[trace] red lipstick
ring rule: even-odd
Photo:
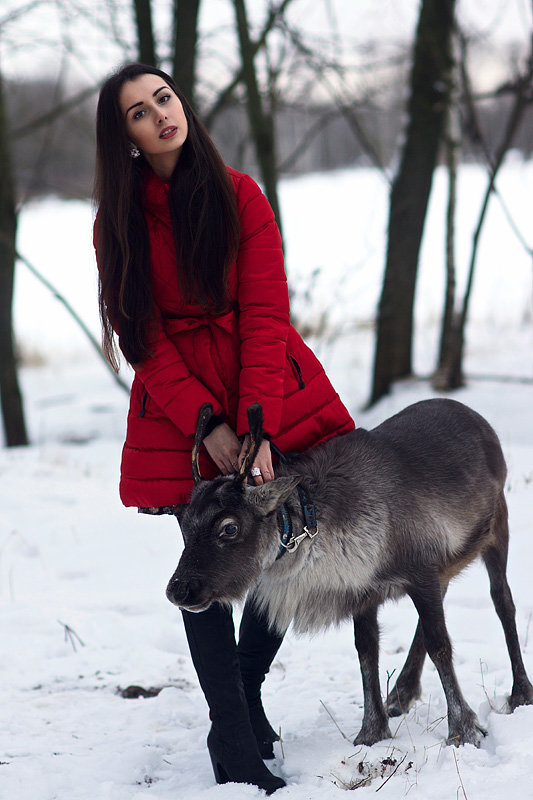
[[[163,139],[167,139],[171,138],[176,134],[178,130],[176,126],[168,126],[164,129],[163,129],[159,135],[159,138]]]

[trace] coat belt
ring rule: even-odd
[[[163,322],[164,330],[167,335],[173,335],[203,327],[215,329],[219,328],[227,332],[228,334],[233,335],[237,328],[235,312],[232,310],[221,315],[208,315],[185,317],[164,318]]]

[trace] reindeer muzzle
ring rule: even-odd
[[[169,601],[180,608],[193,612],[200,612],[205,610],[211,605],[212,599],[201,598],[202,590],[202,585],[200,580],[196,578],[192,578],[188,580],[182,580],[174,576],[169,581],[166,591],[166,595]]]

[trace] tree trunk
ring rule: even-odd
[[[414,58],[411,76],[411,92],[408,109],[409,121],[400,166],[391,191],[386,268],[378,312],[376,349],[372,389],[370,403],[374,403],[388,392],[393,381],[412,374],[413,307],[419,254],[434,169],[436,165],[448,100],[451,51],[455,0],[423,0],[416,36]]]
[[[172,71],[173,78],[190,103],[194,106],[195,85],[196,79],[195,73],[198,36],[198,23],[199,9],[201,0],[174,0],[173,16],[174,24],[174,49]]]
[[[254,45],[250,39],[245,0],[234,0],[234,4],[242,65],[242,75],[247,97],[247,113],[254,143],[262,181],[269,201],[274,213],[280,232],[282,231],[280,210],[277,189],[277,170],[275,150],[275,137],[273,120],[270,115],[265,114],[260,94],[254,60]]]
[[[157,62],[155,42],[153,30],[152,19],[151,4],[150,0],[133,0],[135,15],[138,46],[138,57],[140,62],[147,65],[157,66]]]
[[[463,376],[454,351],[455,329],[458,321],[455,312],[456,281],[455,246],[455,215],[456,211],[458,155],[461,137],[459,112],[456,81],[454,79],[451,91],[446,123],[445,146],[448,179],[448,197],[446,219],[446,282],[438,361],[432,380],[432,385],[438,390],[457,388],[463,383]],[[452,378],[455,385],[450,385]]]
[[[489,178],[472,241],[472,247],[466,285],[461,308],[455,311],[446,344],[448,351],[441,356],[442,365],[439,371],[439,388],[454,389],[464,385],[464,372],[463,368],[465,345],[466,326],[473,283],[479,243],[490,200],[496,189],[496,178],[523,118],[525,112],[532,99],[531,86],[533,75],[533,36],[526,69],[523,75],[518,77],[515,83],[515,98],[507,120],[503,137],[494,158],[490,157],[488,148],[476,123],[477,132],[489,162]],[[471,118],[477,120],[464,59],[463,57],[463,73],[467,100]]]
[[[213,104],[204,117],[203,121],[207,129],[211,129],[216,118],[227,105],[232,98],[234,91],[243,79],[243,70],[242,63],[227,85],[217,96]],[[268,35],[278,20],[282,17],[288,6],[293,0],[283,0],[276,6],[270,5],[269,14],[261,32],[256,41],[252,43],[252,57],[266,46],[266,42]]]
[[[10,446],[27,445],[28,439],[25,424],[22,399],[18,381],[13,332],[12,312],[13,290],[15,263],[15,244],[17,221],[16,216],[14,187],[8,141],[7,121],[2,80],[0,74],[0,163],[2,167],[2,179],[0,183],[0,388],[1,404],[6,445]]]

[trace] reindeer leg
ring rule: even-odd
[[[495,516],[493,530],[496,540],[496,544],[488,548],[483,557],[489,575],[491,596],[497,613],[502,625],[511,662],[513,678],[513,685],[511,694],[508,700],[511,712],[520,705],[533,704],[533,687],[526,673],[521,653],[515,619],[515,607],[507,580],[506,573],[508,542],[508,525],[506,504],[502,494]]]
[[[395,684],[388,696],[386,702],[386,708],[390,717],[399,716],[406,713],[413,704],[421,696],[421,687],[420,680],[426,653],[424,638],[421,622],[419,620],[407,658]]]
[[[421,697],[421,676],[426,654],[422,624],[419,620],[407,658],[394,686],[387,698],[386,705],[390,718],[407,713],[413,703]],[[442,599],[446,595],[447,583],[442,586]]]
[[[438,672],[447,699],[449,732],[447,743],[458,746],[469,742],[479,747],[486,732],[481,726],[475,714],[466,702],[461,692],[453,666],[451,642],[446,628],[441,590],[437,573],[424,575],[415,586],[411,587],[408,592],[418,612],[424,636],[425,647]]]
[[[364,710],[362,727],[354,741],[355,745],[365,744],[370,745],[392,736],[388,722],[387,714],[382,701],[379,678],[379,630],[377,620],[377,607],[365,613],[354,616],[354,623],[355,643],[359,658],[362,676],[364,700]]]

